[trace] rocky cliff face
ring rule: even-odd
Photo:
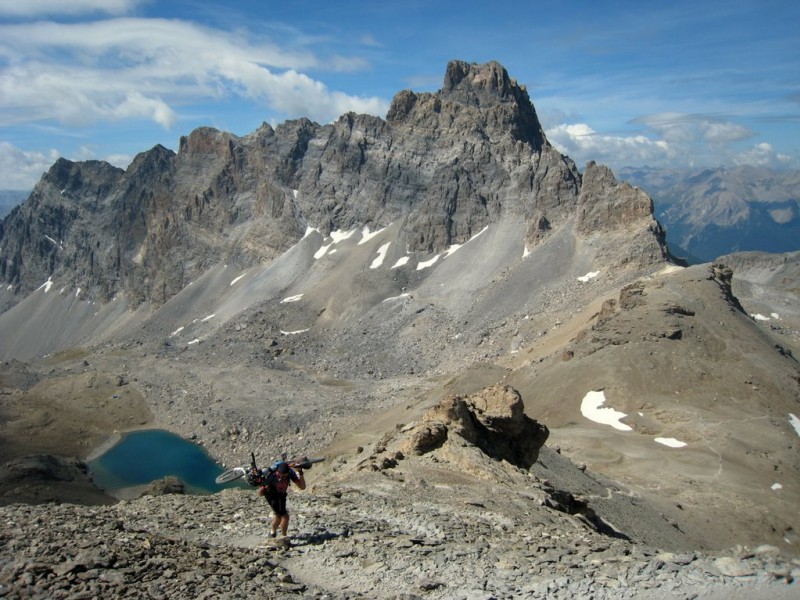
[[[0,231],[0,279],[16,293],[2,302],[8,307],[52,277],[80,290],[80,296],[103,301],[123,292],[134,306],[146,302],[161,305],[214,264],[225,262],[245,267],[272,260],[302,237],[309,226],[325,233],[367,226],[373,231],[399,221],[407,250],[428,254],[465,242],[488,225],[510,218],[527,224],[526,245],[534,246],[562,226],[574,227],[575,236],[599,236],[614,262],[644,264],[664,258],[663,233],[652,217],[652,204],[646,196],[615,180],[610,171],[591,164],[583,180],[574,163],[549,145],[527,93],[497,62],[480,65],[454,61],[448,65],[442,89],[435,93],[398,92],[385,119],[348,113],[327,126],[300,119],[273,128],[266,124],[244,138],[204,127],[181,139],[177,155],[160,146],[138,156],[125,172],[100,162],[73,163],[60,159],[42,179],[27,202],[6,218]],[[630,227],[638,232],[621,252],[616,233],[630,238]]]

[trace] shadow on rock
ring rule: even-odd
[[[74,503],[90,505],[112,504],[117,501],[95,486],[90,478],[86,464],[82,460],[51,455],[30,455],[11,460],[0,466],[0,505],[19,503],[39,504],[52,502],[59,503]]]

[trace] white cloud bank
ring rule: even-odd
[[[629,136],[617,136],[600,134],[584,123],[574,123],[572,124],[561,124],[547,131],[547,137],[561,152],[570,155],[574,160],[583,163],[593,160],[608,164],[616,164],[621,160],[626,164],[650,164],[661,162],[670,156],[670,146],[666,141],[660,140],[654,141],[643,135]]]
[[[743,164],[770,167],[790,167],[794,161],[790,156],[776,152],[770,144],[764,141],[742,151],[740,144],[755,136],[755,132],[740,124],[717,117],[679,113],[658,113],[637,117],[629,122],[639,129],[636,133],[628,135],[600,133],[587,124],[580,122],[569,123],[564,122],[546,129],[547,138],[561,151],[572,157],[579,165],[592,160],[618,168],[622,166],[651,165],[678,167],[693,167],[708,164],[715,166],[722,163]]]
[[[0,73],[0,125],[51,120],[70,125],[129,119],[149,119],[168,129],[177,122],[177,106],[183,103],[237,97],[249,100],[290,116],[306,116],[321,122],[327,122],[350,110],[363,113],[384,114],[388,106],[384,98],[355,96],[328,89],[325,85],[302,72],[307,69],[336,69],[342,67],[342,60],[332,58],[325,62],[306,50],[285,50],[263,37],[250,39],[240,31],[228,32],[178,20],[119,17],[78,23],[45,21],[0,25],[0,52],[5,58]]]
[[[90,13],[123,14],[127,13],[137,6],[142,4],[148,0],[71,0],[67,2],[60,0],[12,0],[0,2],[0,16],[19,17],[36,17],[44,15],[76,15]]]
[[[11,189],[28,190],[33,188],[33,186],[58,158],[59,154],[56,150],[52,150],[48,153],[34,152],[27,152],[5,141],[0,141],[0,163],[3,167],[0,176],[1,183],[0,189]]]

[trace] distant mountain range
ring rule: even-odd
[[[672,253],[691,262],[709,262],[725,254],[743,251],[789,252],[800,249],[800,171],[779,171],[749,166],[696,170],[665,169],[645,167],[630,167],[621,169],[617,176],[645,190],[654,200],[656,216],[667,231],[667,239]]]
[[[30,193],[30,190],[0,190],[0,219],[1,219],[8,215],[14,207],[22,203],[27,198]]]

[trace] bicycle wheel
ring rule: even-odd
[[[215,481],[217,484],[221,484],[236,480],[244,476],[246,472],[245,468],[240,467],[236,467],[225,471],[216,477]]]

